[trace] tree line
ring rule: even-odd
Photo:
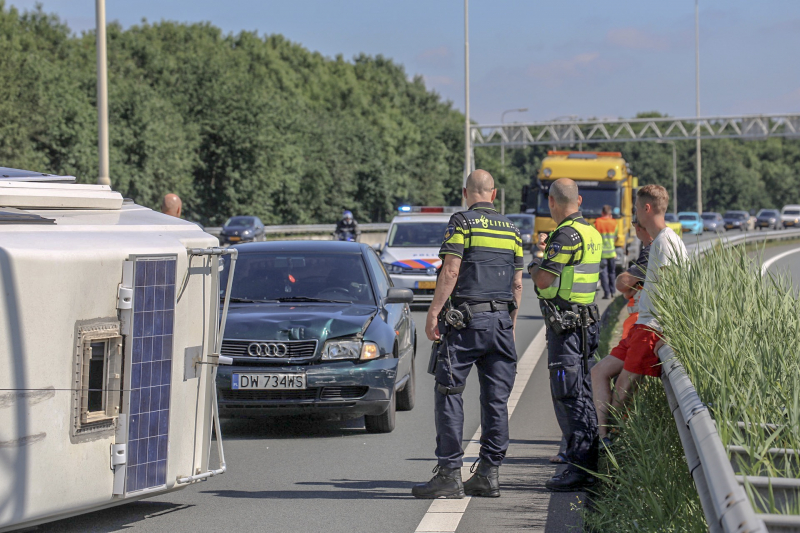
[[[156,209],[164,193],[173,192],[183,197],[185,217],[216,226],[232,215],[257,214],[267,225],[334,222],[345,208],[352,210],[359,221],[389,221],[400,204],[458,205],[463,169],[463,115],[400,65],[382,56],[359,55],[351,60],[324,57],[280,36],[251,33],[226,34],[209,23],[144,22],[126,29],[113,22],[108,28],[110,171],[113,187],[139,203]],[[21,12],[0,2],[0,165],[74,175],[83,183],[95,182],[97,174],[96,53],[94,32],[73,33],[58,17],[41,9]],[[714,141],[703,142],[704,198],[708,209],[778,206],[800,199],[800,141],[772,139],[758,142]],[[476,164],[491,171],[506,194],[507,213],[517,210],[522,186],[530,180],[548,148],[507,149],[505,169],[501,169],[499,148],[476,149]],[[621,150],[642,183],[660,183],[671,188],[671,152],[668,147],[647,143],[584,145],[584,149]],[[694,207],[694,142],[679,143],[679,206],[689,209]]]

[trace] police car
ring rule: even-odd
[[[445,235],[450,217],[462,209],[458,207],[413,206],[401,206],[398,213],[391,222],[386,241],[381,253],[383,263],[392,280],[395,287],[411,289],[414,294],[414,302],[428,302],[432,301],[436,286],[437,272],[443,262],[437,256]]]

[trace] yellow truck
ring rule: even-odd
[[[616,246],[618,270],[627,267],[629,262],[636,259],[639,251],[639,243],[631,224],[638,179],[631,175],[627,164],[620,152],[599,152],[549,151],[537,173],[531,180],[531,184],[523,187],[521,212],[535,214],[534,240],[539,233],[548,233],[554,230],[556,225],[550,215],[548,200],[549,189],[554,180],[561,178],[569,178],[577,182],[582,201],[581,209],[585,218],[591,223],[599,216],[604,205],[612,206],[613,217],[618,221]]]

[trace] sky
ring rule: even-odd
[[[471,0],[470,5],[470,103],[472,119],[480,124],[498,124],[505,109],[528,108],[527,112],[506,113],[505,122],[546,120],[562,117],[633,117],[637,112],[657,111],[678,117],[695,116],[694,2],[690,0],[581,0]],[[260,34],[280,34],[326,56],[384,55],[404,65],[409,76],[422,75],[427,85],[464,111],[464,12],[461,0],[283,0],[107,0],[107,19],[128,27],[146,21],[210,22],[227,32],[256,31]],[[800,112],[800,0],[700,0],[700,96],[702,116]],[[58,14],[76,32],[95,28],[94,0],[7,0],[5,5],[30,10],[38,1],[47,12]]]

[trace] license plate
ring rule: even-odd
[[[232,236],[228,238],[230,239],[228,240],[233,241],[240,241],[241,239],[240,237],[236,236]]]
[[[792,226],[796,223],[792,222],[785,222],[784,225],[787,226]]]
[[[725,227],[727,229],[732,229],[733,227],[734,226],[730,224],[726,224]]]
[[[436,287],[436,281],[421,281],[417,283],[417,288],[422,289],[435,289]]]
[[[273,373],[269,374],[232,374],[232,390],[250,389],[273,390],[295,390],[306,389],[306,375],[301,373]]]

